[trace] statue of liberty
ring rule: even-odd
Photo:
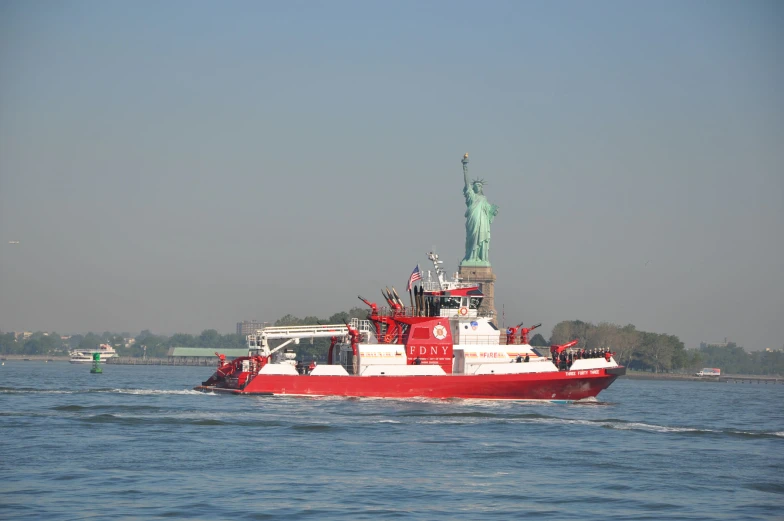
[[[459,265],[464,266],[489,266],[490,226],[498,212],[498,206],[489,203],[483,192],[484,180],[479,179],[469,182],[468,171],[468,152],[462,158],[465,185],[463,190],[467,208],[465,213],[466,223],[466,235],[465,256]]]

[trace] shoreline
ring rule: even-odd
[[[67,362],[70,360],[70,356],[56,355],[28,355],[9,354],[5,355],[0,355],[0,360],[7,361],[38,361]]]
[[[704,382],[739,383],[737,382],[784,384],[784,377],[777,375],[755,375],[727,374],[719,376],[696,376],[688,374],[658,373],[637,372],[635,371],[629,372],[628,369],[626,374],[619,378],[625,378],[643,380],[691,381]]]

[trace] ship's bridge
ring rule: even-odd
[[[424,284],[424,291],[422,295],[423,306],[427,311],[427,315],[454,318],[474,318],[480,316],[479,311],[483,299],[483,295],[476,285],[467,284],[460,287],[445,289],[436,288],[430,289]]]
[[[427,276],[420,281],[419,292],[415,291],[417,301],[414,305],[417,313],[427,316],[437,316],[462,319],[481,317],[492,319],[492,315],[480,314],[480,310],[484,296],[476,282],[462,281],[456,271],[450,280],[442,267],[443,261],[439,260],[438,255],[429,251],[428,258],[434,263],[435,279],[430,271],[427,271]]]

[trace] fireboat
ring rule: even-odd
[[[482,309],[483,296],[478,284],[461,281],[457,274],[448,280],[436,253],[427,254],[434,265],[436,278],[430,274],[416,286],[409,285],[409,306],[405,306],[396,290],[382,289],[386,307],[359,297],[369,307],[367,319],[354,319],[344,324],[326,325],[266,327],[247,336],[248,355],[229,361],[218,352],[218,368],[212,376],[194,389],[205,392],[245,395],[280,395],[402,398],[531,400],[569,402],[596,396],[626,372],[609,351],[597,357],[568,357],[568,364],[564,363],[564,355],[576,345],[577,341],[551,346],[549,352],[541,353],[529,344],[528,334],[532,328],[522,328],[518,338],[517,327],[501,332],[491,316]],[[311,338],[331,338],[326,363],[305,367],[288,345]],[[270,340],[285,340],[272,348]]]

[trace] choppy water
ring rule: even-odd
[[[0,372],[0,517],[10,519],[166,518],[203,519],[557,519],[783,519],[784,502],[784,386],[620,380],[593,402],[566,405],[507,402],[215,396],[189,391],[212,371],[204,367],[106,366],[102,375],[90,375],[88,365],[6,361]]]

